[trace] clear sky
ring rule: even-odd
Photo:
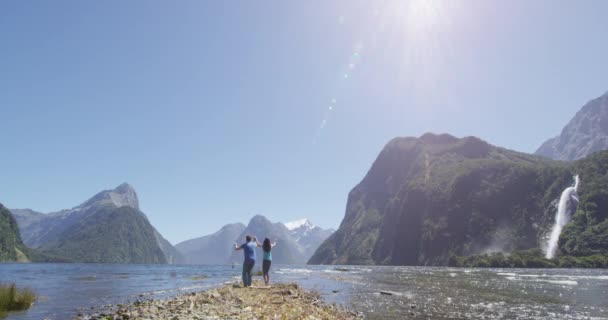
[[[75,206],[98,192],[128,181],[137,190],[142,208],[158,230],[173,243],[214,232],[227,223],[246,222],[255,214],[263,214],[273,221],[289,221],[306,216],[322,227],[337,227],[343,218],[348,192],[360,181],[386,142],[395,136],[418,136],[428,131],[463,136],[474,135],[500,146],[531,153],[545,140],[557,134],[583,104],[607,91],[608,58],[608,1],[431,1],[427,0],[397,1],[40,1],[0,1],[0,202],[11,208],[31,208],[45,213]]]

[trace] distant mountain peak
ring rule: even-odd
[[[558,160],[571,161],[581,159],[593,153],[608,149],[608,91],[601,96],[586,103],[575,115],[563,129],[560,135],[550,139],[543,143],[536,152],[536,154]]]
[[[276,241],[281,244],[273,251],[276,258],[276,263],[283,264],[304,264],[319,246],[333,231],[314,226],[308,219],[302,219],[285,224],[272,222],[262,215],[254,215],[246,226],[240,223],[224,225],[218,232],[179,243],[175,246],[186,258],[186,263],[205,264],[223,264],[229,262],[234,262],[238,258],[228,246],[218,244],[236,242],[241,243],[246,235],[257,236],[259,241],[266,238]],[[288,229],[287,225],[293,229]]]
[[[452,135],[445,133],[439,134],[428,132],[419,137],[419,140],[425,143],[436,144],[445,144],[454,143],[458,141],[459,139]]]
[[[126,183],[122,183],[122,184],[111,190],[105,190],[98,193],[90,199],[84,203],[79,207],[84,207],[92,205],[99,202],[110,202],[118,207],[127,206],[134,208],[139,210],[139,203],[137,194],[134,188],[130,184]]]
[[[301,227],[314,228],[315,226],[306,218],[302,218],[304,219],[301,219],[285,223],[284,224],[287,229],[291,231],[297,229]]]
[[[134,188],[128,183],[126,181],[115,188],[113,191],[117,193],[124,193],[135,192]]]

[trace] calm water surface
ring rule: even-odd
[[[319,290],[327,302],[343,304],[363,313],[370,319],[608,319],[608,270],[556,269],[468,269],[412,267],[308,266],[273,266],[271,277],[275,280],[287,282],[296,281],[306,288]],[[68,264],[0,264],[0,282],[16,282],[19,286],[32,288],[41,298],[30,311],[10,314],[8,319],[70,319],[80,312],[91,313],[94,307],[127,302],[145,298],[160,298],[187,292],[200,291],[238,280],[240,276],[239,266],[203,266],[134,265]]]

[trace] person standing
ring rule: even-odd
[[[236,251],[240,250],[244,250],[244,258],[242,274],[242,278],[244,286],[247,287],[251,286],[252,280],[252,271],[256,261],[256,254],[255,250],[257,241],[255,242],[251,241],[254,239],[248,234],[245,238],[246,242],[239,247],[235,241],[234,246]]]
[[[269,285],[270,278],[269,277],[269,272],[272,260],[272,255],[271,251],[274,246],[276,246],[276,241],[272,244],[269,238],[265,238],[262,244],[256,241],[257,246],[261,246],[263,249],[263,274],[265,285]]]

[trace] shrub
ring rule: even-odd
[[[10,311],[20,311],[29,309],[34,302],[37,298],[35,294],[31,290],[27,289],[17,289],[15,284],[8,285],[0,285],[0,316],[4,315]]]

